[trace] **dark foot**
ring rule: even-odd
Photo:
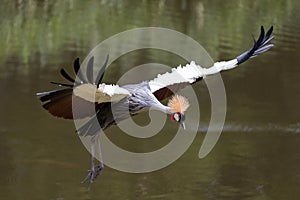
[[[94,169],[88,170],[88,174],[82,182],[83,183],[87,181],[89,178],[89,183],[88,188],[89,190],[92,183],[93,183],[96,178],[100,175],[104,167],[103,164],[99,164],[98,167],[97,165],[95,171]]]
[[[96,167],[94,178],[93,180],[95,180],[101,173],[104,167],[105,166],[101,163],[97,166]]]
[[[88,189],[90,189],[90,187],[94,180],[95,174],[95,170],[93,169],[89,170],[88,169],[88,174],[85,178],[81,183],[83,183],[87,181],[89,179]]]

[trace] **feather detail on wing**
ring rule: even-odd
[[[215,74],[225,70],[229,70],[234,68],[247,60],[267,51],[274,46],[268,43],[275,37],[271,35],[273,30],[273,26],[268,30],[266,35],[263,27],[261,27],[261,32],[259,37],[257,41],[254,41],[254,45],[251,49],[245,52],[234,59],[227,61],[216,62],[212,67],[208,68],[203,68],[196,64],[193,60],[191,63],[184,66],[178,66],[177,68],[173,68],[172,71],[161,75],[160,74],[153,80],[149,81],[149,85],[151,92],[155,95],[158,100],[162,100],[169,97],[174,93],[176,93],[180,90],[189,85],[201,80],[207,76]]]
[[[90,84],[83,84],[78,86],[74,88],[73,93],[74,95],[92,103],[98,103],[111,102],[118,101],[126,97],[130,96],[130,95],[129,91],[116,85],[107,85],[103,83],[102,85],[101,83],[97,89],[96,85]]]
[[[49,111],[48,112],[57,117],[61,117],[67,119],[76,119],[83,118],[85,117],[94,115],[94,111],[91,109],[86,109],[87,107],[96,106],[97,106],[83,99],[78,97],[72,96],[73,91],[72,88],[65,88],[67,89],[53,90],[53,91],[37,93],[38,98],[43,102],[43,108],[44,108]],[[73,113],[73,109],[76,109],[76,113],[77,114]],[[75,107],[73,108],[72,106],[76,106],[76,108]],[[77,116],[72,116],[75,115]]]
[[[65,88],[44,92],[37,93],[38,98],[43,104],[42,106],[47,110],[53,115],[57,117],[61,117],[67,119],[79,119],[94,115],[96,110],[102,109],[105,103],[99,103],[102,102],[106,102],[110,100],[116,100],[124,96],[125,91],[121,89],[120,93],[119,87],[101,84],[104,74],[104,72],[108,62],[109,56],[107,55],[106,59],[97,76],[95,80],[92,73],[93,69],[94,57],[89,58],[87,65],[87,69],[86,74],[87,78],[85,78],[80,69],[79,58],[76,58],[73,65],[74,71],[77,76],[79,80],[76,80],[73,78],[63,69],[60,70],[61,75],[67,80],[72,83],[68,83],[50,82]],[[90,96],[95,97],[98,85],[99,87],[99,94],[103,96],[109,95],[111,97],[104,100],[99,97],[97,102]],[[88,89],[86,92],[90,95],[80,95],[84,88]],[[78,95],[73,95],[74,89],[77,91]],[[89,100],[82,98],[88,96]],[[120,95],[114,95],[114,91],[117,94],[122,94]],[[86,109],[88,108],[96,108],[94,109]],[[73,112],[74,109],[77,112]]]
[[[174,93],[176,93],[180,90],[187,86],[196,82],[206,77],[206,76],[214,74],[219,72],[220,68],[214,66],[210,68],[203,68],[195,63],[193,60],[191,63],[186,65],[187,66],[178,66],[177,68],[173,68],[172,71],[161,75],[159,74],[156,78],[148,82],[151,91],[156,97],[158,100],[162,100],[170,96]]]

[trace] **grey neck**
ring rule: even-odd
[[[151,108],[162,111],[163,112],[167,114],[172,114],[171,110],[170,112],[170,107],[164,105],[159,102],[158,103],[152,106]]]

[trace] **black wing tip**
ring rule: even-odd
[[[93,83],[93,70],[94,60],[94,56],[91,56],[88,61],[87,66],[86,73],[88,82],[91,83]]]
[[[107,54],[106,59],[99,72],[96,78],[95,82],[97,86],[98,88],[104,76],[104,73],[109,60],[109,54]]]
[[[76,66],[80,66],[80,58],[78,57],[76,57],[73,62],[74,67],[76,64]]]
[[[80,82],[77,81],[73,78],[66,72],[64,68],[62,68],[60,69],[60,73],[63,77],[64,78],[72,83],[72,84],[56,82],[52,81],[49,83],[54,84],[60,86],[68,87],[72,87],[75,85],[77,85],[83,83],[90,83],[94,84],[93,75],[94,56],[91,56],[88,61],[87,72],[87,79],[89,80],[86,80],[81,72],[80,67],[80,58],[78,57],[75,58],[73,62],[73,65],[74,71]],[[100,70],[98,75],[95,81],[95,85],[96,83],[99,85],[103,78],[105,69],[107,65],[109,58],[109,54],[107,54],[106,59],[101,69]]]
[[[62,67],[60,71],[61,74],[64,78],[72,83],[76,82],[75,81]]]
[[[252,48],[249,50],[238,56],[237,59],[238,63],[236,64],[240,64],[244,62],[250,58],[254,57],[258,55],[267,51],[275,45],[271,44],[268,43],[274,39],[274,36],[271,36],[272,33],[274,28],[273,25],[268,29],[267,33],[265,33],[265,30],[263,26],[261,26],[261,31],[259,37],[257,41],[254,40],[254,44]]]
[[[80,67],[79,57],[78,57],[74,59],[73,63],[73,67],[76,74],[77,74],[78,71]]]
[[[80,62],[80,58],[78,57],[74,59],[73,64],[74,71],[76,75],[80,81],[81,82],[87,83],[85,82],[87,82],[83,75],[82,74],[80,68],[81,67]],[[76,82],[76,84],[79,84],[79,82]]]
[[[60,73],[63,77],[64,78],[72,83],[73,84],[60,83],[51,81],[50,83],[55,84],[61,86],[71,87],[75,84],[77,83],[74,78],[73,78],[66,72],[64,68],[61,68],[60,71]],[[78,71],[80,66],[79,63],[79,58],[77,57],[74,61],[74,70],[76,74],[77,72]]]

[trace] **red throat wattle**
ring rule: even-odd
[[[171,115],[171,121],[175,121],[174,115]]]

